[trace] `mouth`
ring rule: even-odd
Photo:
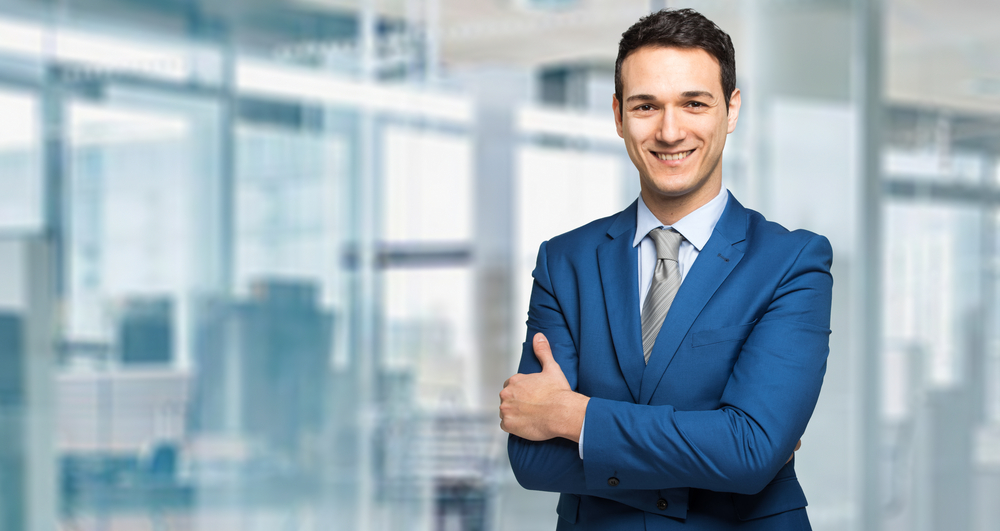
[[[687,151],[676,153],[672,153],[652,152],[656,157],[663,161],[679,161],[684,159],[691,155],[695,151],[692,149]]]

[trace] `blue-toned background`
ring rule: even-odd
[[[705,0],[688,2],[632,0],[0,0],[0,531],[552,530],[556,495],[522,491],[509,472],[496,411],[500,385],[516,368],[535,252],[542,240],[630,204],[639,185],[612,120],[613,66],[619,33],[652,8],[693,6],[720,24],[735,40],[744,111],[724,155],[724,182],[744,204],[783,224],[827,234],[835,249],[833,335],[826,385],[796,461],[816,531],[995,531],[1000,523],[1000,32],[1000,3],[984,0]]]

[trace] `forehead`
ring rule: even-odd
[[[717,95],[722,93],[720,65],[713,55],[700,48],[687,48],[646,46],[636,50],[625,58],[622,64],[621,73],[624,97],[636,93],[652,93],[666,91],[675,91],[684,92],[694,90],[707,91]]]

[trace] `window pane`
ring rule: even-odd
[[[979,288],[982,274],[980,256],[981,213],[974,208],[925,203],[890,202],[886,208],[884,269],[885,273],[884,338],[896,350],[903,349],[911,354],[910,363],[915,363],[924,377],[924,382],[913,382],[917,385],[929,384],[936,387],[948,387],[963,383],[963,355],[975,332],[971,318],[980,311],[983,301]]]
[[[467,268],[389,270],[384,273],[385,348],[382,365],[389,371],[410,372],[415,383],[415,398],[419,407],[428,408],[443,405],[465,405],[478,396],[472,305],[472,271]]]
[[[127,316],[131,302],[156,299],[168,304],[176,304],[194,280],[194,262],[190,243],[200,228],[194,213],[193,183],[197,182],[191,123],[179,114],[125,106],[71,103],[68,111],[71,161],[68,187],[74,207],[70,212],[68,280],[69,318],[67,336],[73,341],[113,343],[118,320]]]
[[[0,166],[0,231],[40,231],[42,224],[42,181],[39,142],[39,110],[37,100],[30,96],[0,91]]]
[[[320,283],[324,304],[333,304],[338,300],[345,198],[339,192],[347,170],[347,142],[340,137],[274,127],[242,126],[237,131],[236,241],[235,270],[236,293],[240,295],[248,295],[254,282],[266,278],[305,279]]]
[[[468,137],[412,128],[388,127],[385,132],[384,143],[385,185],[384,238],[391,241],[452,241],[469,239],[472,232],[471,203],[472,196],[471,167],[472,148]]]
[[[930,151],[911,151],[895,149],[888,149],[885,158],[885,168],[887,176],[891,178],[896,177],[920,181],[934,181],[973,184],[981,182],[986,175],[987,167],[986,162],[981,156],[974,153]]]

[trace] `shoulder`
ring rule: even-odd
[[[598,242],[603,241],[607,238],[607,232],[618,215],[615,215],[595,220],[567,232],[552,237],[549,241],[551,246],[555,246],[559,247],[566,246],[575,246],[585,242],[596,241]]]
[[[624,210],[613,215],[598,219],[564,233],[552,237],[544,244],[549,255],[575,256],[583,254],[593,256],[596,247],[610,240],[613,233],[616,237],[620,233],[629,233],[624,236],[631,238],[635,230],[634,203]]]
[[[767,220],[763,215],[756,211],[749,209],[745,209],[747,221],[746,249],[749,254],[770,256],[772,261],[781,257],[789,259],[799,259],[804,257],[826,263],[828,269],[832,260],[832,246],[826,237],[811,231],[803,229],[790,230],[776,222]]]

